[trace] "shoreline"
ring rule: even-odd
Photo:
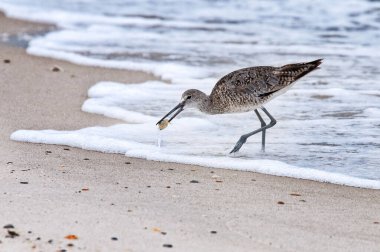
[[[380,181],[367,178],[353,176],[310,168],[298,167],[294,169],[291,164],[283,163],[284,169],[276,170],[257,167],[256,169],[251,169],[249,164],[240,163],[240,167],[245,167],[238,170],[227,158],[224,165],[215,165],[211,166],[207,164],[213,163],[212,160],[201,160],[198,162],[182,162],[182,164],[197,165],[211,168],[232,169],[230,170],[256,172],[269,175],[279,176],[321,182],[367,189],[380,189]],[[11,31],[16,32],[16,34],[8,33],[14,37],[22,37],[23,34],[32,35],[37,32],[42,34],[54,29],[58,29],[55,25],[44,23],[30,23],[26,21],[4,18],[5,15],[0,12],[0,16],[5,19],[5,23],[10,23],[14,22],[16,24],[8,27]],[[89,67],[98,67],[107,69],[124,71],[124,69],[117,68],[113,68],[109,66],[102,66],[102,64],[87,65],[72,59],[65,60],[65,57],[46,57],[52,59],[80,66]],[[23,129],[19,129],[18,132],[13,132],[10,139],[17,141],[35,143],[42,143],[36,139],[39,137],[32,137],[31,139],[27,137],[28,133]],[[175,158],[172,160],[159,157],[147,156],[145,159],[164,162],[171,162],[176,163]],[[148,71],[141,71],[137,70],[137,72],[147,73],[147,79],[163,80]],[[14,39],[9,43],[12,46],[20,47],[20,43]],[[69,146],[81,148],[81,143],[72,144]],[[135,70],[130,69],[126,69],[125,72],[135,72]],[[43,56],[31,54],[34,56],[45,58],[44,54]],[[30,132],[30,134],[39,135],[38,132]],[[87,150],[96,150],[96,148],[87,148]],[[37,30],[32,30],[34,25]],[[61,144],[55,140],[56,144]],[[118,154],[122,152],[112,152]],[[20,30],[17,35],[17,29]],[[89,125],[90,127],[95,125]],[[124,123],[124,121],[119,122]],[[134,157],[133,155],[129,157]],[[39,129],[43,130],[44,128]]]
[[[380,221],[380,195],[378,191],[262,174],[171,163],[156,162],[126,157],[122,155],[100,153],[62,146],[14,142],[9,139],[11,133],[21,128],[30,129],[52,128],[57,129],[76,129],[96,125],[112,125],[121,121],[83,112],[79,109],[86,98],[88,88],[98,81],[111,80],[126,83],[134,83],[156,78],[143,72],[80,66],[62,61],[27,55],[24,49],[0,44],[0,70],[3,77],[0,105],[0,117],[3,123],[0,132],[0,153],[4,160],[0,164],[0,200],[8,203],[0,205],[0,225],[13,224],[20,237],[6,238],[5,228],[0,235],[0,250],[9,251],[30,251],[34,245],[39,250],[64,249],[71,242],[63,237],[69,234],[78,235],[79,239],[74,242],[74,249],[95,250],[125,250],[138,251],[167,250],[162,244],[172,244],[175,251],[230,251],[234,250],[247,251],[257,250],[268,251],[291,250],[358,250],[375,251],[380,241],[380,225],[375,223]],[[30,32],[36,24],[0,17],[0,22],[7,22],[7,31],[21,32],[20,27],[30,26]],[[60,68],[59,73],[51,70],[56,66]],[[9,59],[11,63],[5,63],[3,59]],[[110,240],[117,236],[118,241]]]

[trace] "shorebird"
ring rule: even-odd
[[[181,102],[162,118],[157,124],[163,130],[168,124],[173,119],[186,108],[195,108],[206,114],[222,114],[247,112],[253,110],[261,123],[261,128],[248,133],[241,136],[230,153],[238,152],[248,138],[257,133],[262,132],[262,151],[265,151],[265,140],[266,130],[272,127],[276,124],[276,120],[266,109],[263,105],[279,95],[284,93],[294,85],[295,81],[316,69],[322,62],[322,58],[314,61],[301,63],[289,64],[280,67],[266,66],[259,66],[240,69],[232,72],[226,75],[219,80],[214,87],[210,95],[208,95],[196,89],[189,89],[182,94]],[[270,120],[269,124],[266,124],[259,112],[258,107],[268,116]],[[175,113],[169,120],[165,119],[172,114],[174,111]]]

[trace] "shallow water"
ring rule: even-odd
[[[278,65],[324,58],[321,68],[300,80],[291,90],[269,103],[266,107],[279,123],[267,132],[267,153],[261,153],[260,135],[250,138],[236,157],[226,157],[233,160],[229,167],[239,169],[240,164],[250,162],[254,170],[259,170],[271,160],[279,170],[290,166],[297,171],[297,166],[362,178],[380,180],[380,2],[352,0],[335,2],[332,9],[330,1],[217,1],[161,1],[159,5],[154,1],[109,1],[107,5],[100,1],[55,1],[1,0],[0,6],[13,16],[57,23],[62,29],[33,39],[29,44],[28,53],[58,58],[81,64],[144,70],[155,73],[171,83],[158,82],[130,85],[102,82],[89,89],[89,98],[82,107],[84,111],[122,119],[129,123],[108,128],[90,128],[75,132],[22,132],[18,140],[66,144],[103,151],[124,153],[128,155],[155,159],[168,155],[166,161],[209,164],[198,161],[212,159],[214,166],[225,161],[226,156],[240,136],[259,127],[259,122],[253,113],[212,116],[207,116],[191,111],[184,112],[162,134],[162,143],[157,156],[146,154],[156,152],[158,134],[154,123],[179,101],[181,93],[189,88],[197,88],[208,93],[218,79],[227,73],[238,68],[256,65]],[[70,140],[70,134],[78,134],[84,137],[90,137],[97,140],[90,147]],[[280,170],[280,175],[297,176],[292,173],[283,174]],[[299,174],[306,172],[302,169],[298,169]]]

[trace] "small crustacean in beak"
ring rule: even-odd
[[[186,101],[182,101],[176,106],[160,120],[158,121],[156,125],[158,125],[160,130],[162,130],[166,128],[172,119],[173,119],[180,113],[184,110],[185,102]],[[165,118],[167,117],[173,113],[174,111],[175,113],[169,120]]]
[[[166,128],[169,124],[169,120],[167,119],[162,120],[160,123],[157,123],[160,130],[162,130]]]

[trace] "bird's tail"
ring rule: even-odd
[[[279,68],[278,70],[281,75],[285,77],[290,77],[295,80],[296,80],[315,70],[319,68],[318,66],[321,64],[323,59],[318,59],[310,62],[300,63],[298,63],[285,65]]]

